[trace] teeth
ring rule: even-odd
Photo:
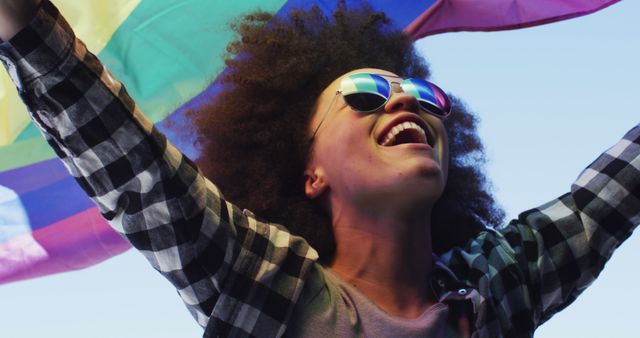
[[[384,140],[381,145],[384,146],[388,146],[394,144],[397,135],[401,133],[404,129],[412,129],[418,131],[420,138],[420,143],[427,143],[427,138],[425,132],[419,125],[414,122],[407,121],[393,127],[387,134]]]

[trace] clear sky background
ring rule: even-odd
[[[489,159],[488,172],[493,181],[497,198],[506,210],[509,220],[520,212],[543,203],[566,192],[580,171],[640,120],[640,66],[636,60],[640,58],[640,2],[624,1],[596,14],[563,22],[516,31],[484,33],[452,33],[425,38],[417,44],[431,64],[434,82],[463,99],[481,118],[481,135],[485,142]],[[37,337],[154,338],[199,337],[203,333],[188,313],[173,288],[149,266],[140,254],[131,251],[86,270],[0,286],[0,338],[33,338]],[[637,260],[640,256],[640,236],[634,235],[622,246],[607,265],[600,278],[571,306],[554,317],[537,331],[536,337],[553,338],[558,337],[637,337],[636,326],[640,294],[636,288],[640,279]]]

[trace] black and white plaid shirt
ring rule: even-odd
[[[317,254],[304,239],[291,235],[282,226],[258,221],[224,200],[215,185],[202,176],[194,164],[169,143],[140,112],[125,90],[75,36],[53,5],[46,1],[35,19],[11,41],[0,46],[0,58],[14,81],[34,120],[65,165],[115,229],[128,239],[174,286],[199,324],[206,328],[205,336],[239,337],[250,336],[270,337],[283,335],[311,270],[323,268],[316,262]],[[497,230],[485,230],[463,248],[457,248],[439,258],[432,285],[442,301],[451,305],[459,301],[471,306],[474,337],[529,337],[536,327],[569,304],[596,278],[607,259],[640,221],[640,126],[636,126],[619,142],[599,157],[581,174],[568,193],[540,207],[522,213],[518,219]]]

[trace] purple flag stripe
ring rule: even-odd
[[[18,168],[2,172],[0,172],[0,184],[11,189],[19,195],[28,193],[69,177],[70,176],[67,170],[59,159],[55,158]]]

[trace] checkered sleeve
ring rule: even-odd
[[[636,126],[620,141],[601,155],[585,169],[571,187],[571,192],[539,207],[523,213],[501,231],[514,249],[516,259],[527,281],[535,323],[539,325],[572,302],[598,275],[613,252],[632,232],[640,222],[640,126]]]
[[[125,90],[75,36],[56,8],[46,0],[34,20],[11,40],[0,47],[0,57],[12,78],[34,121],[58,156],[112,226],[132,243],[177,289],[179,294],[200,325],[206,327],[205,336],[281,336],[286,328],[286,322],[302,289],[305,275],[317,258],[317,253],[301,238],[293,236],[280,226],[258,221],[222,199],[219,190],[201,174],[193,163],[176,149],[139,110]],[[116,276],[130,286],[136,283]]]

